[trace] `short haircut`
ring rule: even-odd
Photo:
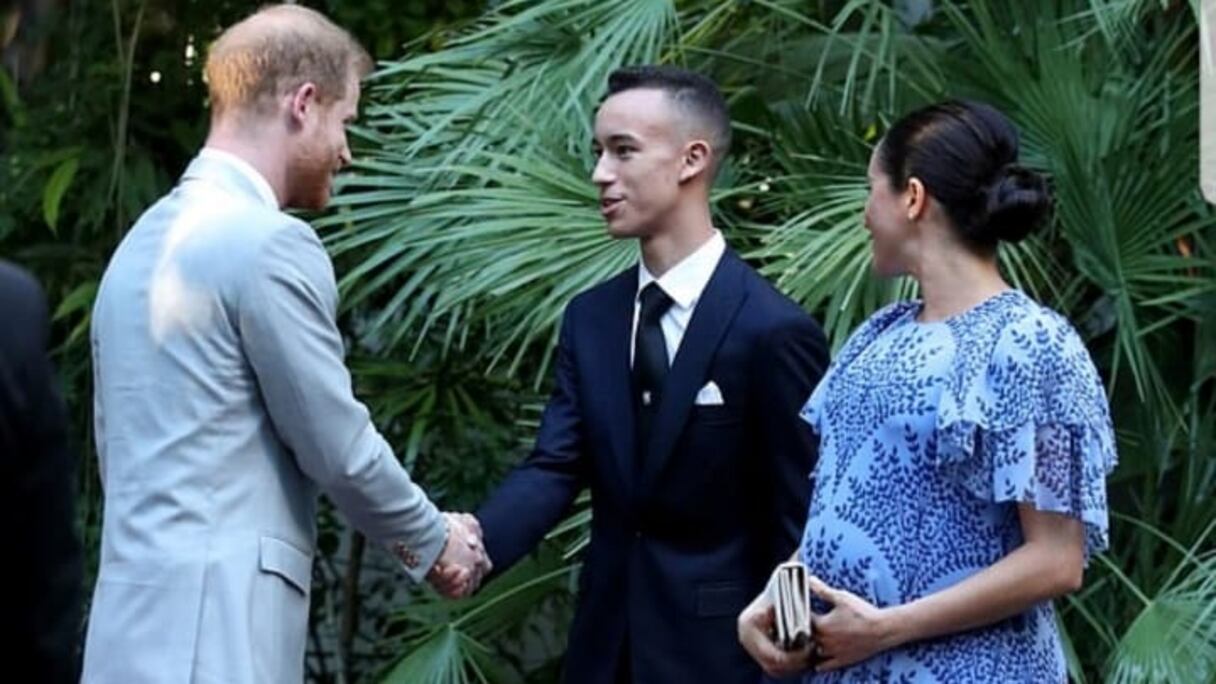
[[[371,57],[348,32],[334,24],[319,12],[297,5],[281,4],[266,7],[225,30],[210,48],[204,71],[214,117],[230,111],[263,114],[273,111],[275,100],[308,82],[316,84],[318,100],[332,103],[346,96],[352,74],[361,79],[374,67]]]
[[[729,151],[731,140],[730,118],[726,102],[717,86],[711,79],[692,71],[670,66],[640,65],[620,68],[611,73],[608,79],[608,97],[625,91],[637,89],[653,89],[665,92],[682,112],[688,115],[707,134],[712,150],[715,172]]]

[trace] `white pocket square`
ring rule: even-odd
[[[699,390],[695,399],[695,405],[705,406],[724,405],[724,400],[721,391],[715,382],[709,381],[706,385]]]

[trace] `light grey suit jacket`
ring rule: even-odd
[[[331,262],[312,228],[261,199],[252,181],[226,160],[200,157],[191,164],[177,187],[147,211],[120,244],[102,279],[92,319],[97,447],[105,495],[101,558],[86,641],[85,683],[294,682],[302,681],[314,542],[317,489],[327,494],[360,530],[397,553],[412,580],[421,581],[445,544],[446,528],[438,511],[405,472],[353,393],[336,322],[337,293]]]

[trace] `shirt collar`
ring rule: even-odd
[[[675,305],[683,309],[691,308],[697,301],[707,285],[726,248],[725,242],[721,232],[715,229],[712,236],[693,252],[657,279],[648,271],[643,261],[639,259],[638,276],[638,293],[648,284],[657,280],[661,289],[672,298]]]
[[[212,147],[203,147],[199,153],[199,157],[227,164],[232,167],[249,181],[257,192],[260,199],[268,206],[276,210],[280,208],[279,202],[271,186],[264,176],[252,165],[240,157],[229,152]]]

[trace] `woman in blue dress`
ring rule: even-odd
[[[876,147],[869,166],[865,224],[871,236],[874,268],[882,276],[909,275],[917,280],[924,299],[893,304],[872,316],[851,336],[801,413],[822,440],[804,539],[796,555],[813,574],[814,644],[801,652],[781,653],[771,641],[772,605],[763,594],[739,616],[740,641],[771,675],[806,672],[805,682],[1034,683],[1066,682],[1066,666],[1051,600],[1078,589],[1090,555],[1106,548],[1108,523],[1104,480],[1117,462],[1106,396],[1085,346],[1065,319],[1009,286],[997,268],[997,244],[1024,239],[1049,214],[1050,198],[1043,178],[1018,164],[1018,132],[1001,113],[984,104],[950,101],[920,109],[895,123]]]

